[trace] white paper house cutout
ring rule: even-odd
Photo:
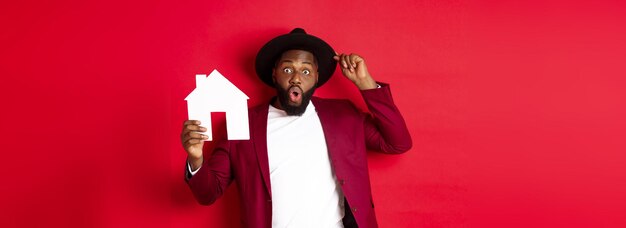
[[[185,99],[187,102],[189,119],[202,121],[200,125],[208,129],[204,134],[208,136],[208,140],[212,141],[211,122],[211,112],[226,112],[227,135],[229,140],[249,140],[249,127],[247,101],[250,98],[240,90],[216,70],[213,70],[208,77],[204,74],[196,74],[196,87]]]

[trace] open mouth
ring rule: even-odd
[[[290,101],[294,103],[300,103],[302,98],[302,91],[299,87],[295,86],[293,86],[288,90],[289,96]]]

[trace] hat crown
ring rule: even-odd
[[[292,34],[307,34],[304,29],[300,28],[296,28],[294,29],[289,33]]]

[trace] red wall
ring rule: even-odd
[[[217,69],[251,97],[249,105],[264,103],[273,93],[254,76],[253,59],[259,48],[271,38],[299,26],[331,43],[337,51],[363,54],[374,78],[391,84],[395,100],[406,119],[415,143],[411,152],[397,156],[370,154],[370,173],[380,226],[386,227],[626,227],[626,139],[626,91],[626,5],[621,1],[344,1],[319,0],[310,2],[280,1],[255,2],[197,1],[77,1],[51,2],[3,1],[0,5],[0,67],[2,100],[0,173],[2,173],[0,227],[237,227],[239,215],[236,187],[231,187],[225,197],[209,208],[196,203],[183,180],[185,154],[179,142],[179,133],[187,112],[184,97],[194,88],[194,75]],[[318,96],[350,98],[363,108],[357,89],[338,73],[318,92]]]

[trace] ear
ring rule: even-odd
[[[273,84],[276,84],[276,79],[275,76],[276,78],[275,74],[276,68],[273,68],[272,71],[272,78]]]

